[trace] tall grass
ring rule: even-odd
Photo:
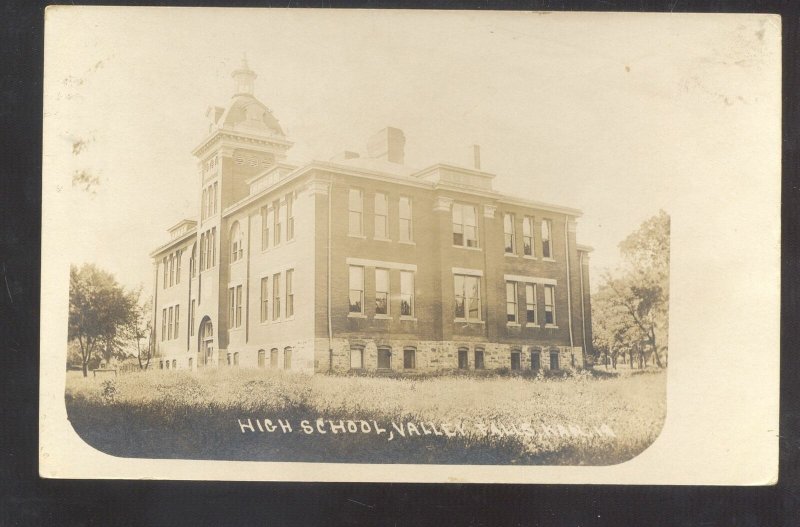
[[[213,369],[197,373],[159,371],[129,374],[106,380],[68,376],[66,399],[69,416],[76,430],[88,443],[111,454],[124,456],[345,462],[458,463],[493,464],[610,464],[630,459],[647,447],[659,433],[665,416],[665,372],[600,378],[587,374],[564,378],[539,379],[484,377],[385,378],[287,374],[258,370]],[[367,420],[391,430],[391,422],[446,424],[466,432],[452,437],[432,435],[387,438],[388,434],[301,434],[297,428],[302,419]],[[294,424],[293,433],[243,434],[238,419],[285,419]],[[509,427],[527,424],[535,434],[505,434]],[[591,430],[614,431],[602,435]]]

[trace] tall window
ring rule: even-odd
[[[243,248],[242,233],[239,222],[235,222],[231,228],[230,238],[231,256],[231,264],[242,258],[243,254]]]
[[[280,287],[280,273],[273,274],[273,320],[278,320],[281,316]]]
[[[360,266],[349,266],[349,313],[363,313],[364,311],[363,299],[364,295],[364,268]]]
[[[208,189],[204,188],[202,192],[201,207],[201,220],[205,220],[207,216],[207,209],[208,211],[207,205],[209,196],[208,195]]]
[[[213,190],[212,194],[213,198],[212,197],[213,205],[213,213],[217,213],[217,194],[218,184],[216,181],[213,185]]]
[[[211,228],[211,258],[209,268],[216,266],[216,227]]]
[[[542,232],[541,236],[542,240],[542,258],[552,258],[551,249],[551,235],[552,225],[551,220],[542,220]]]
[[[525,216],[523,219],[523,254],[526,256],[533,256],[533,218],[529,216]]]
[[[163,342],[166,338],[167,332],[167,310],[165,307],[162,311],[162,326],[161,339]]]
[[[294,227],[293,204],[293,193],[286,194],[286,204],[287,226],[287,232],[286,237],[287,241],[292,240],[294,236]]]
[[[476,348],[474,352],[474,369],[484,369],[485,365],[484,364],[484,348]]]
[[[362,236],[363,234],[363,224],[362,220],[363,208],[363,195],[361,190],[357,189],[350,189],[349,192],[348,206],[349,214],[349,235]]]
[[[242,286],[236,286],[236,310],[235,317],[236,315],[235,322],[237,328],[241,326],[242,316]]]
[[[469,364],[468,355],[469,351],[468,348],[462,347],[458,349],[458,368],[464,370],[469,369]]]
[[[511,254],[515,254],[515,242],[514,215],[509,213],[504,213],[504,241],[505,253]]]
[[[190,336],[194,336],[195,332],[194,327],[195,316],[196,306],[196,300],[192,299],[190,304],[189,311],[189,332]]]
[[[525,284],[526,300],[526,323],[535,325],[537,323],[536,308],[536,284]]]
[[[359,346],[355,346],[350,348],[350,369],[363,369],[363,348]]]
[[[274,228],[274,245],[276,246],[281,243],[281,208],[280,203],[277,199],[273,204]]]
[[[416,349],[412,347],[408,347],[403,349],[403,359],[404,369],[416,369]]]
[[[286,295],[286,317],[292,317],[294,312],[293,305],[294,307],[293,280],[293,268],[286,271],[285,283]]]
[[[175,252],[176,256],[176,279],[175,283],[178,284],[180,283],[181,267],[182,252],[183,251],[179,250]]]
[[[269,246],[269,237],[270,229],[269,224],[270,218],[268,212],[268,207],[265,205],[260,208],[261,218],[261,251],[266,250]]]
[[[163,271],[163,278],[162,280],[164,290],[168,287],[169,265],[167,257],[164,257],[162,261]]]
[[[374,200],[374,237],[380,239],[384,239],[388,238],[388,198],[386,194],[382,193],[375,193]]]
[[[403,242],[411,242],[413,238],[412,221],[412,205],[411,198],[406,196],[401,196],[399,203],[399,240]]]
[[[557,349],[552,349],[550,352],[550,369],[553,370],[558,370],[560,369],[559,358],[559,353]]]
[[[180,305],[176,305],[175,308],[174,327],[173,334],[174,338],[178,338],[179,332],[180,309]]]
[[[521,369],[521,354],[520,350],[512,349],[510,354],[511,364],[511,370],[517,371]]]
[[[270,368],[277,368],[278,366],[278,353],[279,353],[277,348],[272,348],[270,351]]]
[[[481,315],[479,278],[477,276],[454,274],[455,294],[455,316],[458,319],[475,320],[480,320]]]
[[[552,285],[544,285],[545,309],[545,324],[550,325],[555,325],[555,314],[554,295],[554,291],[555,287]]]
[[[228,288],[228,304],[229,308],[228,313],[229,323],[229,328],[235,328],[235,301],[236,303],[235,294],[235,287]]]
[[[388,315],[389,313],[389,300],[390,296],[389,287],[389,273],[388,269],[375,268],[376,289],[375,306],[375,314]]]
[[[284,368],[285,370],[289,370],[291,369],[292,361],[292,348],[287,346],[284,350]]]
[[[269,313],[268,309],[269,305],[268,286],[268,277],[262,277],[261,280],[260,315],[260,321],[264,322],[268,320]]]
[[[400,315],[403,316],[414,317],[414,273],[411,271],[400,271]]]
[[[206,266],[205,258],[206,244],[206,233],[202,233],[200,239],[199,259],[200,267],[201,272],[205,270]]]
[[[196,276],[197,266],[197,244],[195,243],[192,247],[192,251],[190,261],[190,277],[193,278]]]
[[[258,368],[263,368],[265,367],[266,357],[266,353],[264,349],[259,349],[261,350],[258,350],[257,360]]]
[[[506,302],[507,322],[517,323],[517,282],[506,281]]]
[[[174,259],[174,254],[170,254],[169,259],[169,285],[172,286],[174,285],[175,272]]]
[[[167,339],[172,341],[173,335],[174,310],[174,307],[169,307],[168,312],[168,316]]]
[[[477,236],[476,207],[464,204],[454,203],[452,207],[453,231],[453,242],[455,246],[474,247],[478,247]]]
[[[541,369],[541,354],[539,348],[532,348],[530,352],[531,362],[531,370],[537,370]]]

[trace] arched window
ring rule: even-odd
[[[484,349],[476,346],[474,353],[474,369],[485,369],[484,354]]]
[[[230,233],[231,262],[232,263],[237,261],[243,257],[243,249],[242,234],[239,222],[237,221],[232,225]]]
[[[177,368],[177,362],[174,358],[172,361],[172,368],[175,369]]]
[[[159,369],[164,369],[164,361],[162,360],[160,361],[159,362]]]
[[[416,369],[416,349],[413,347],[404,347],[404,369]]]
[[[458,369],[465,370],[469,369],[469,362],[468,357],[469,351],[467,347],[460,347],[458,350]]]
[[[387,347],[379,347],[377,351],[377,369],[391,369],[391,348]]]
[[[286,370],[290,370],[292,366],[292,348],[290,347],[285,347],[284,350],[284,369]]]
[[[550,353],[550,370],[560,370],[559,357],[559,352],[557,348],[551,348]]]
[[[531,370],[535,371],[541,369],[541,352],[540,348],[530,348],[530,352]]]
[[[260,349],[258,352],[258,367],[263,369],[266,365],[266,353],[264,349]]]
[[[521,370],[520,353],[520,349],[511,349],[511,370],[516,371]]]
[[[191,255],[190,260],[190,277],[194,278],[196,276],[197,266],[197,243],[195,242],[192,247]]]
[[[168,359],[165,363],[167,371],[168,370],[170,369],[170,362]]]
[[[363,369],[364,365],[363,360],[363,346],[351,346],[350,353],[350,369]]]
[[[279,353],[277,348],[272,348],[270,352],[270,368],[274,368],[273,369],[278,367],[278,353]]]
[[[238,366],[239,364],[239,352],[235,352],[233,356],[233,364],[234,366]]]
[[[227,365],[230,366],[231,366],[232,362],[232,353],[228,352],[227,355]]]
[[[191,369],[193,368],[193,360],[190,356],[190,358],[188,358],[188,368]]]

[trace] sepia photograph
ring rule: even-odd
[[[82,444],[114,458],[332,464],[469,466],[613,466],[636,459],[658,439],[676,400],[696,383],[674,388],[673,360],[702,360],[702,342],[673,341],[670,315],[696,303],[695,321],[707,296],[685,273],[698,246],[729,218],[725,196],[697,217],[699,202],[731,181],[746,184],[719,162],[748,164],[748,154],[735,148],[750,138],[746,123],[761,122],[779,107],[779,20],[763,17],[649,17],[629,14],[274,10],[49,7],[45,59],[44,259],[52,255],[54,305],[60,306],[58,339],[42,339],[42,356],[60,364],[61,378],[45,389]],[[781,234],[776,215],[727,235]],[[764,169],[762,176],[766,210],[775,204],[780,172]],[[762,308],[777,310],[777,290],[765,289]],[[683,292],[679,310],[669,304],[675,291]],[[767,325],[763,337],[777,339],[777,326]],[[703,271],[714,273],[715,260],[707,259]]]

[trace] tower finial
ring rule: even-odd
[[[257,77],[257,74],[250,69],[248,63],[246,53],[243,53],[243,55],[240,67],[232,72],[232,76],[235,84],[235,91],[234,95],[246,94],[253,95],[254,81]]]

